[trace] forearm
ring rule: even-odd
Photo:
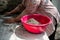
[[[27,0],[29,2],[27,3],[28,5],[27,4],[25,10],[20,15],[15,18],[18,20],[23,16],[27,14],[30,14],[36,12],[36,10],[38,7],[40,3],[42,1],[38,0],[38,1],[36,0],[36,1],[30,0],[31,1]],[[39,1],[39,2],[38,2]]]
[[[35,12],[36,11],[32,12],[30,11],[32,10],[29,10],[25,9],[20,15],[16,17],[17,22],[19,20],[20,20],[21,17],[30,13],[31,14]]]
[[[10,13],[15,13],[19,11],[19,7],[16,7],[16,8],[10,11]]]

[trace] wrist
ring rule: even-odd
[[[11,12],[6,12],[7,14],[11,14]]]
[[[19,18],[15,18],[16,23],[17,21],[21,21],[20,20]]]

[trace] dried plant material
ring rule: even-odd
[[[36,24],[34,25],[42,24],[40,23],[36,20],[33,18],[30,19],[26,22],[30,24]]]

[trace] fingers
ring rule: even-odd
[[[3,15],[8,15],[12,13],[9,12],[7,12]]]
[[[15,23],[15,20],[13,19],[7,19],[3,22],[8,23]]]

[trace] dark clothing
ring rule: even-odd
[[[49,36],[49,39],[51,40],[55,40],[55,36],[57,28],[57,24],[58,26],[56,19],[54,18],[56,23],[55,28],[55,30],[52,35]]]

